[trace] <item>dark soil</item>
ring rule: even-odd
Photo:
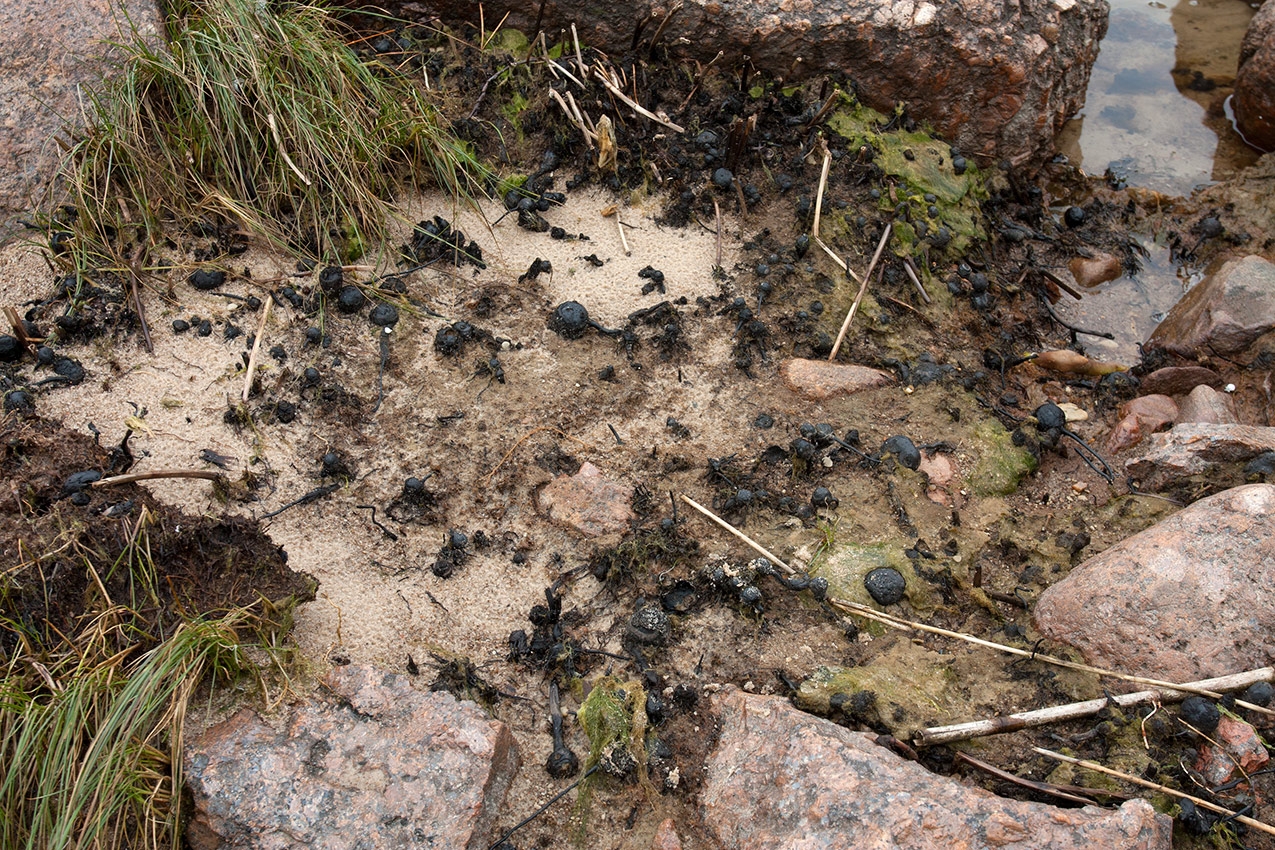
[[[314,599],[315,581],[286,567],[286,554],[266,537],[256,524],[230,515],[217,518],[191,516],[162,503],[137,484],[82,489],[88,503],[74,504],[66,484],[72,477],[89,471],[101,477],[125,472],[133,460],[126,443],[110,448],[49,420],[8,416],[0,426],[0,477],[10,483],[10,495],[0,505],[0,563],[7,565],[0,593],[8,626],[0,632],[0,655],[14,651],[20,634],[49,648],[76,631],[83,618],[102,604],[101,591],[113,602],[127,604],[156,629],[152,639],[160,639],[185,618],[215,614],[255,604],[261,596],[282,608]],[[154,568],[153,580],[143,581],[138,565],[144,557]]]

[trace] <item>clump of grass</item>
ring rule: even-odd
[[[92,619],[61,658],[38,661],[29,653],[14,653],[0,682],[0,845],[9,849],[50,850],[73,847],[173,848],[179,846],[181,787],[180,745],[186,708],[194,691],[208,676],[233,677],[255,668],[247,660],[238,630],[251,626],[255,615],[243,608],[220,618],[191,620],[132,662],[124,661],[138,651],[135,611],[114,605]]]
[[[70,252],[78,269],[119,268],[121,236],[140,226],[149,245],[156,244],[165,228],[224,223],[249,230],[317,259],[349,258],[385,238],[392,211],[388,202],[404,180],[436,183],[463,199],[481,192],[483,171],[465,145],[453,136],[428,90],[381,61],[360,57],[352,48],[358,39],[320,5],[249,0],[170,0],[164,25],[165,45],[134,28],[131,39],[116,46],[122,54],[113,80],[87,95],[86,129],[72,147],[62,169],[71,202],[53,217],[75,233]]]

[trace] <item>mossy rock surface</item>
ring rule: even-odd
[[[984,177],[971,160],[962,174],[955,173],[948,144],[921,130],[884,129],[896,122],[847,96],[842,105],[828,117],[828,127],[848,141],[851,148],[869,146],[873,151],[873,161],[889,177],[894,178],[893,199],[888,191],[882,191],[880,209],[893,211],[899,203],[908,202],[912,210],[912,222],[895,219],[896,243],[908,246],[908,253],[919,254],[924,244],[916,235],[915,222],[925,220],[931,232],[944,225],[953,237],[944,250],[953,256],[963,255],[974,242],[988,239],[978,202],[988,197]],[[926,194],[934,195],[938,216],[929,216]]]
[[[872,719],[883,724],[900,739],[907,740],[915,729],[938,717],[942,723],[959,712],[958,697],[952,688],[953,676],[950,659],[904,639],[866,665],[851,668],[819,667],[799,687],[796,697],[797,705],[804,710],[823,715],[835,714],[834,697],[844,695],[838,702],[862,704],[871,700],[854,700],[855,695],[869,692],[875,696],[875,718],[860,716],[854,719],[861,721]]]
[[[879,609],[883,608],[869,594],[864,584],[864,577],[873,570],[880,568],[893,568],[901,574],[905,581],[905,599],[918,611],[932,610],[935,604],[930,586],[918,576],[909,559],[904,555],[902,545],[886,543],[867,545],[840,543],[835,545],[827,557],[811,570],[813,574],[827,579],[829,583],[829,595]]]
[[[1014,445],[1010,434],[997,421],[985,420],[975,425],[971,432],[971,437],[974,443],[972,449],[978,460],[969,478],[969,485],[974,494],[982,497],[1007,495],[1015,491],[1023,478],[1037,469],[1038,461],[1030,452]]]

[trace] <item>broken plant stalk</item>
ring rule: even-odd
[[[913,630],[955,639],[1007,653],[1069,669],[1143,685],[1219,699],[1222,694],[1209,689],[1144,677],[1135,676],[998,643],[970,635],[901,618],[856,602],[828,596],[826,600],[831,606],[846,613],[856,615],[902,631]],[[689,497],[682,495],[682,500],[718,525],[736,536],[790,576],[797,572],[749,537]],[[1275,710],[1236,699],[1235,704],[1248,710],[1275,717]]]
[[[863,277],[857,294],[840,329],[832,350],[828,358],[829,362],[834,361],[866,291],[867,285],[892,232],[892,223],[887,224],[867,270]]]
[[[261,344],[273,301],[273,297],[269,296],[265,299],[263,310],[257,333],[254,339],[252,348],[248,363],[242,395],[242,401],[246,404],[249,398],[260,352]]]
[[[225,478],[221,473],[208,470],[161,469],[144,472],[123,474],[100,479],[92,483],[91,487],[98,488],[156,479],[175,478],[200,479],[217,481]]]
[[[1123,708],[1154,701],[1173,702],[1186,698],[1187,692],[1167,689],[1154,689],[1049,707],[959,724],[919,729],[914,735],[913,742],[918,746],[930,746],[997,734],[1090,716],[1113,703]],[[1269,682],[1275,680],[1275,667],[1265,668],[1187,683],[1184,687],[1204,689],[1221,693],[1243,689],[1257,682]]]
[[[1128,782],[1179,798],[1189,800],[1199,807],[1224,815],[1229,819],[1233,819],[1265,833],[1275,835],[1275,827],[1263,822],[1231,811],[1213,803],[1178,790],[1126,773],[1103,766],[1094,762],[1073,758],[1041,747],[1032,747],[1033,751],[1054,760],[1063,762],[1118,778]]]

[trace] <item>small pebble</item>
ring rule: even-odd
[[[179,334],[187,331],[192,327],[188,321],[181,319],[176,319],[172,321],[172,328],[174,332]]]

